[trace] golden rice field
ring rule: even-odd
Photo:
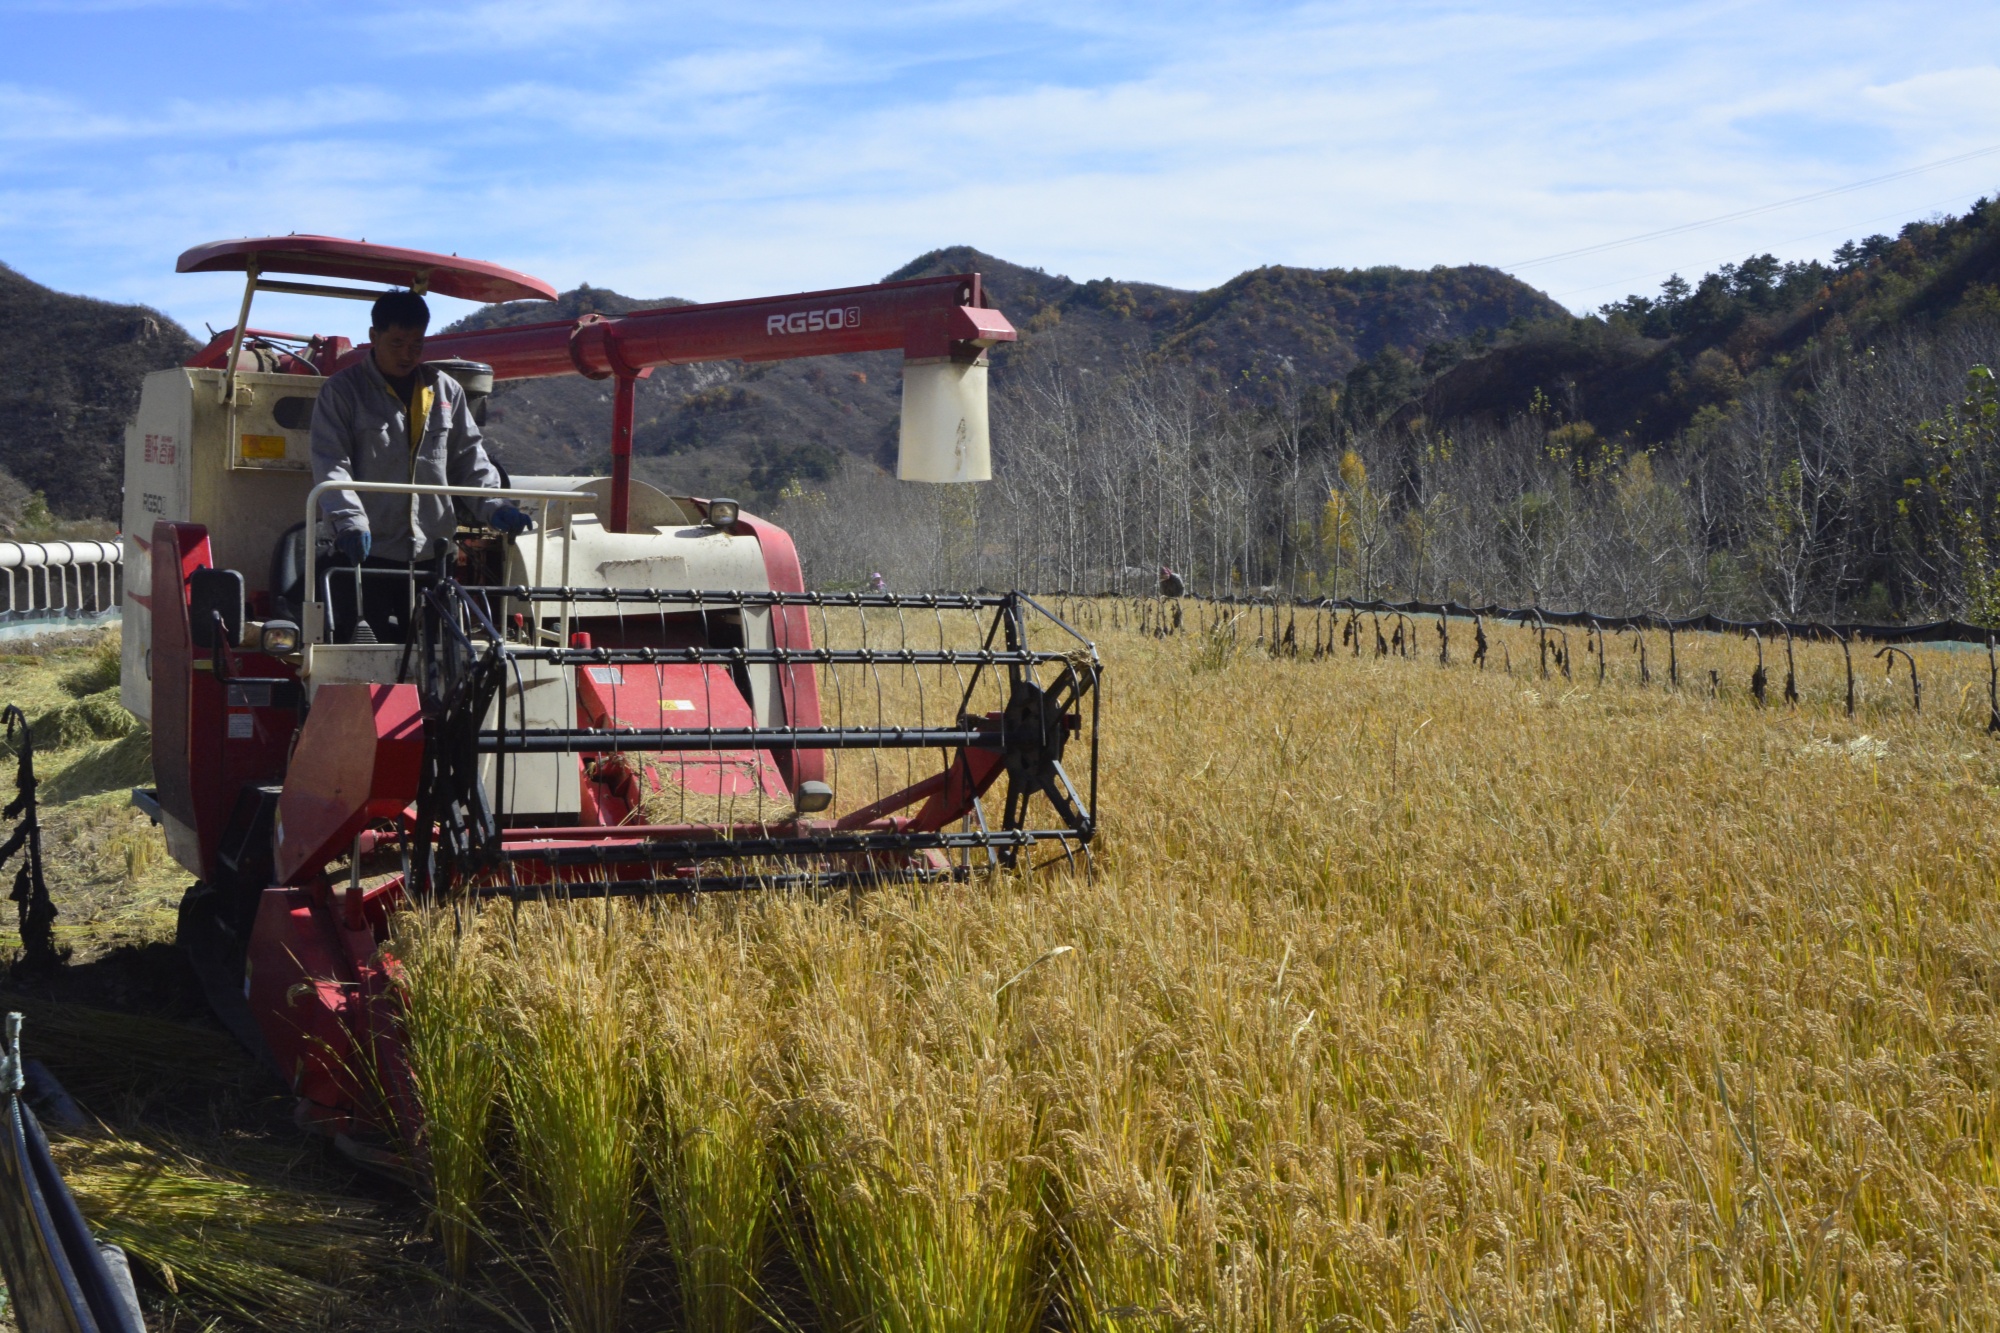
[[[437,1236],[460,1275],[512,1265],[574,1329],[1081,1330],[1976,1328],[2000,1326],[2000,740],[1987,735],[1987,654],[1916,648],[1924,712],[1913,713],[1908,678],[1857,649],[1858,716],[1846,717],[1839,647],[1798,645],[1799,705],[1785,703],[1783,645],[1771,653],[1769,707],[1749,698],[1753,644],[1684,634],[1671,689],[1663,635],[1649,636],[1647,686],[1631,638],[1610,640],[1604,680],[1575,630],[1567,679],[1528,631],[1493,629],[1488,669],[1470,666],[1471,627],[1454,625],[1449,667],[1424,623],[1414,658],[1351,653],[1274,659],[1257,646],[1255,613],[1230,634],[1141,635],[1130,606],[1072,604],[1106,659],[1103,833],[1091,878],[1053,874],[815,901],[791,896],[433,911],[403,928],[412,1056],[429,1117],[421,1146]]]

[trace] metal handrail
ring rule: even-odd
[[[488,487],[468,487],[414,483],[347,480],[327,480],[314,485],[306,498],[306,530],[308,538],[304,544],[304,608],[301,635],[303,643],[317,642],[321,635],[324,615],[323,604],[317,599],[316,560],[318,543],[309,536],[317,527],[319,498],[327,491],[340,491],[447,496],[457,498],[528,500],[543,500],[544,522],[537,525],[536,576],[542,577],[542,545],[546,532],[547,505],[559,501],[572,506],[579,500],[596,500],[594,493],[586,490],[523,490]],[[569,553],[573,532],[567,532],[563,553],[563,575],[566,582]],[[565,509],[565,521],[573,527],[574,509]]]

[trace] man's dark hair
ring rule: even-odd
[[[430,311],[423,297],[412,291],[392,291],[381,296],[373,303],[371,313],[371,327],[376,329],[403,328],[427,329],[430,318]]]

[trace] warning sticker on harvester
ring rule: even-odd
[[[694,701],[684,699],[661,699],[661,708],[666,711],[695,711]]]
[[[227,735],[229,739],[248,739],[254,736],[254,715],[247,712],[230,712],[227,719]]]
[[[622,684],[622,669],[615,666],[596,666],[587,668],[587,672],[590,680],[598,684]]]
[[[245,433],[240,436],[242,458],[246,460],[269,461],[282,461],[286,458],[287,444],[286,437],[281,435],[262,435]]]

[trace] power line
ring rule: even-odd
[[[1582,247],[1537,258],[1498,266],[1504,271],[1512,271],[1594,254],[1755,216],[1835,196],[2000,153],[1999,143],[1945,159],[1772,203],[1612,241]]]

